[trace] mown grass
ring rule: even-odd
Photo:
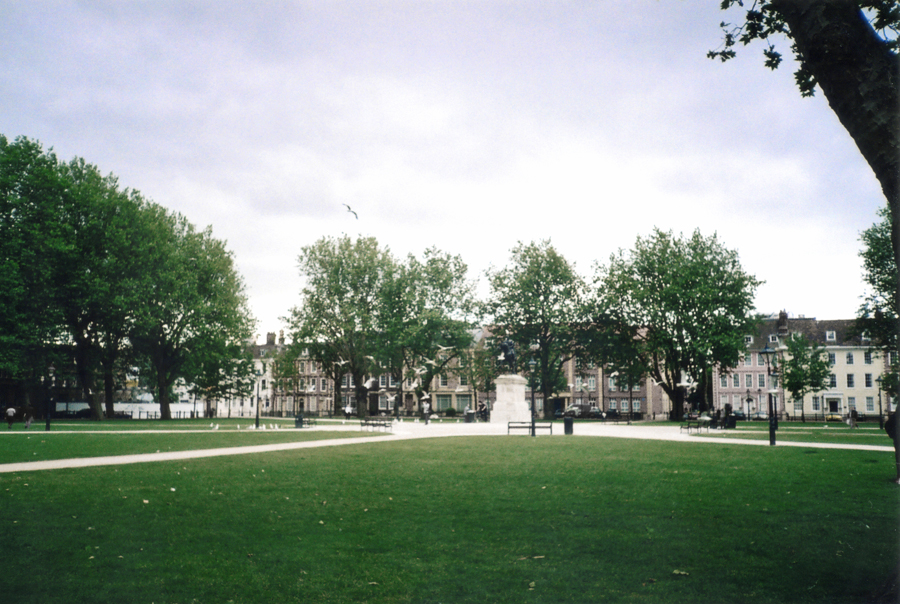
[[[88,434],[75,432],[31,432],[27,434],[5,435],[0,434],[0,464],[78,458],[210,449],[273,444],[375,435],[356,432],[284,430],[256,431],[212,431],[180,433],[158,433],[133,430],[126,433],[101,432]]]
[[[898,562],[898,487],[891,483],[893,455],[877,452],[641,441],[573,436],[564,438],[466,437],[381,443],[175,462],[0,475],[0,540],[6,553],[0,591],[23,603],[88,602],[220,603],[319,602],[327,603],[548,602],[861,602]]]
[[[879,429],[876,423],[860,424],[858,428],[850,429],[848,425],[833,422],[825,423],[780,422],[776,435],[776,441],[795,442],[860,445],[894,446],[884,429]],[[767,422],[740,423],[736,430],[721,430],[701,431],[702,436],[764,440],[769,440],[769,428]]]

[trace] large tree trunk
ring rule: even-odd
[[[891,211],[892,243],[896,266],[900,267],[900,60],[877,35],[854,0],[773,0],[771,6],[783,16],[806,66],[813,75],[837,117],[848,132],[878,179]],[[900,309],[900,271],[895,289],[895,308]],[[900,322],[897,323],[897,335],[900,342]]]

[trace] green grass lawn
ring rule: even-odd
[[[60,602],[227,603],[315,602],[340,603],[737,602],[865,602],[867,594],[887,577],[900,555],[898,524],[900,489],[892,483],[893,455],[877,452],[659,442],[574,436],[565,438],[465,437],[389,442],[185,461],[0,475],[0,540],[5,555],[0,590],[5,601],[43,604]]]
[[[132,431],[125,433],[55,433],[37,432],[19,435],[0,435],[0,464],[78,458],[223,448],[378,435],[380,433],[287,430],[279,431],[225,431],[221,430],[195,433],[159,433]]]
[[[892,442],[883,429],[879,429],[877,423],[861,423],[858,428],[851,429],[845,424],[835,422],[821,423],[780,422],[776,435],[776,441],[840,444],[876,445],[890,447]],[[707,437],[752,439],[769,441],[769,427],[767,422],[739,422],[736,430],[718,430],[702,431],[700,436]]]

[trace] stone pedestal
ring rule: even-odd
[[[492,409],[490,418],[492,423],[499,423],[503,424],[513,421],[520,421],[527,422],[531,421],[530,407],[525,395],[527,380],[521,376],[510,374],[499,376],[496,380],[496,389],[497,397]]]

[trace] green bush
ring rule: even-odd
[[[457,413],[456,409],[452,407],[448,407],[444,412],[445,416],[448,417],[455,417]]]

